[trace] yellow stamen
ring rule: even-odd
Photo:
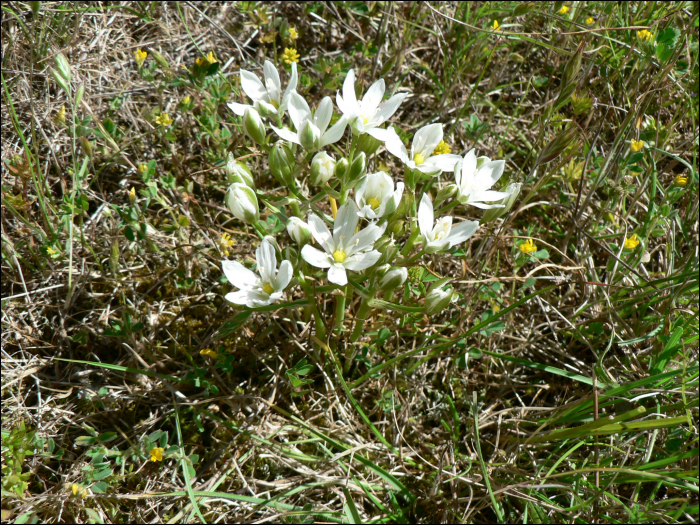
[[[441,141],[432,153],[432,155],[438,155],[451,153],[451,146],[444,141]]]
[[[420,165],[424,163],[425,159],[423,155],[420,153],[416,153],[413,159],[416,165]]]
[[[368,119],[366,117],[362,117],[362,121],[365,126],[368,122]]]
[[[274,291],[273,287],[268,283],[265,283],[261,288],[264,293],[268,294],[268,295],[273,293]]]
[[[344,251],[340,250],[336,250],[333,254],[333,258],[336,263],[341,263],[346,259],[346,255]]]
[[[376,197],[372,197],[366,201],[371,206],[373,210],[375,210],[381,205],[380,200]]]

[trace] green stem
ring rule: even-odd
[[[340,338],[344,321],[345,313],[345,308],[346,304],[350,298],[352,293],[352,287],[348,284],[345,288],[344,293],[336,295],[335,315],[334,332],[337,332],[337,338]]]
[[[343,367],[344,376],[348,374],[352,365],[355,356],[357,352],[355,343],[358,341],[361,335],[364,324],[372,308],[369,303],[374,295],[374,289],[369,289],[369,298],[363,297],[361,303],[359,310],[357,314],[353,331],[350,337],[350,343],[346,351]]]
[[[419,229],[414,222],[411,226],[411,233],[401,253],[404,257],[408,255],[412,249],[416,241],[420,235]]]
[[[453,200],[450,204],[446,205],[439,209],[434,213],[435,217],[440,217],[441,215],[457,206],[460,202],[456,200]]]

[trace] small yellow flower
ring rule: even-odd
[[[290,27],[289,30],[289,39],[292,41],[296,40],[298,37],[299,36],[297,31],[296,28],[292,27]]]
[[[53,257],[59,253],[58,251],[53,248],[49,246],[46,249],[46,253],[51,257]]]
[[[678,186],[685,187],[688,183],[688,178],[685,176],[678,174],[674,179],[674,184]]]
[[[135,187],[132,187],[129,192],[129,200],[132,205],[136,202],[136,196]]]
[[[148,165],[144,163],[142,163],[138,165],[137,169],[140,174],[145,174],[148,170]]]
[[[624,244],[624,249],[629,250],[634,250],[640,243],[639,239],[637,238],[637,234],[634,234],[630,237],[625,239]]]
[[[162,461],[163,459],[164,448],[160,447],[155,447],[149,451],[150,456],[151,456],[150,460],[154,462]]]
[[[436,155],[447,154],[452,152],[451,147],[445,141],[441,141],[432,153],[432,155]]]
[[[286,63],[291,65],[293,63],[298,63],[300,56],[294,48],[286,48],[282,56],[282,60]]]
[[[649,40],[653,37],[653,35],[649,30],[643,29],[644,30],[637,31],[637,35],[640,40],[648,41]]]
[[[639,141],[632,139],[630,145],[631,151],[636,153],[637,152],[643,149],[645,145],[644,141]]]
[[[231,239],[228,233],[222,233],[219,240],[219,244],[221,251],[223,255],[228,256],[229,254],[229,248],[235,244],[235,240]]]
[[[62,105],[60,109],[54,114],[53,121],[56,125],[60,126],[64,126],[66,123],[66,110],[64,105]]]
[[[142,67],[143,64],[148,55],[148,53],[139,49],[137,49],[134,53],[134,57],[136,62],[139,67]]]
[[[74,482],[71,486],[71,491],[74,497],[75,496],[79,496],[82,498],[86,498],[88,494],[87,490],[80,485]]]
[[[207,348],[200,351],[200,354],[206,356],[216,359],[218,357],[218,353],[211,349]]]
[[[585,23],[588,25],[592,25],[595,21],[593,17],[588,17],[587,19],[586,17]]]
[[[524,243],[519,246],[520,251],[526,254],[528,254],[537,251],[537,247],[534,243],[532,239],[530,238]]]
[[[161,113],[155,120],[156,123],[162,126],[167,126],[173,123],[173,120],[169,117],[168,113]]]
[[[184,97],[181,102],[183,106],[184,104],[185,106],[190,104],[191,99],[189,95],[188,95]]]
[[[207,59],[203,58],[199,57],[201,58],[196,58],[195,63],[197,66],[201,66],[205,64],[206,60]]]
[[[493,20],[493,21],[491,26],[492,30],[497,31],[499,30],[501,26],[497,20]]]
[[[210,51],[206,56],[206,59],[211,65],[219,61],[215,58],[213,51]]]
[[[558,14],[564,15],[568,13],[570,9],[568,6],[563,6],[559,9]]]

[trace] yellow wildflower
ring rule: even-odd
[[[86,498],[88,494],[87,490],[80,485],[74,482],[71,486],[71,491],[74,497],[75,496],[79,496],[82,498]]]
[[[139,49],[137,49],[134,53],[134,57],[136,62],[139,67],[142,67],[143,64],[148,55],[148,53]]]
[[[149,451],[150,456],[151,456],[150,460],[154,462],[162,461],[163,459],[164,448],[160,447],[155,447]]]
[[[210,51],[206,56],[206,59],[211,65],[219,61],[215,58],[213,51]]]
[[[497,20],[493,20],[493,22],[491,26],[492,30],[497,31],[499,30],[501,26]]]
[[[294,48],[286,48],[282,56],[282,60],[286,63],[291,65],[293,63],[298,63],[300,56]]]
[[[221,251],[223,255],[228,256],[229,254],[229,248],[235,244],[234,240],[230,238],[229,234],[225,233],[222,233],[219,240],[219,244]]]
[[[432,153],[432,155],[436,155],[447,154],[452,152],[451,147],[445,141],[441,141]]]
[[[645,145],[644,141],[639,141],[632,139],[630,145],[631,151],[636,153],[637,152],[643,149]]]
[[[649,40],[653,37],[653,35],[649,30],[645,29],[639,31],[637,31],[637,35],[640,40],[648,41]]]
[[[203,58],[199,57],[201,58],[196,58],[195,63],[198,66],[202,66],[205,64],[206,60],[207,59]]]
[[[297,31],[296,28],[292,27],[290,27],[289,30],[289,39],[292,41],[296,40],[298,37],[299,36]]]
[[[218,353],[212,349],[206,348],[207,349],[202,349],[200,352],[201,355],[207,356],[216,359],[214,358],[218,357]]]
[[[145,174],[148,170],[148,165],[144,163],[142,163],[138,165],[137,169],[140,174]]]
[[[155,120],[156,123],[162,126],[167,126],[173,123],[173,120],[169,117],[168,113],[161,113]]]
[[[595,22],[594,18],[589,16],[590,17],[586,18],[585,22],[587,25],[591,25]]]
[[[685,187],[688,183],[688,178],[685,176],[678,174],[674,179],[674,184],[678,186]]]
[[[634,250],[640,243],[639,239],[637,238],[637,234],[634,234],[630,237],[625,239],[624,244],[624,249],[629,250]]]
[[[132,186],[129,192],[129,200],[132,205],[136,202],[136,196],[135,187]]]
[[[568,6],[563,6],[559,9],[558,14],[564,15],[568,13],[570,9]]]
[[[51,257],[52,257],[56,256],[59,252],[50,246],[46,247],[46,253]]]
[[[532,239],[530,238],[524,243],[519,246],[520,251],[526,254],[528,254],[537,251],[537,247],[534,243]]]
[[[184,97],[181,102],[184,105],[189,105],[191,99],[189,95],[188,95]]]
[[[54,114],[53,121],[56,125],[60,126],[64,126],[66,123],[66,110],[64,105],[62,105],[60,109]]]

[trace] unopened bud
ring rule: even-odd
[[[387,229],[388,233],[392,234],[394,237],[398,238],[402,236],[405,232],[405,221],[401,220],[393,220],[389,225]]]
[[[452,287],[443,288],[445,283],[441,280],[436,282],[426,295],[425,304],[426,310],[426,314],[431,315],[437,314],[441,311],[451,302],[453,290]]]
[[[367,161],[366,160],[366,155],[364,152],[360,152],[360,153],[353,161],[348,170],[348,178],[350,181],[357,180],[365,174]]]
[[[434,205],[435,206],[455,196],[458,192],[459,187],[455,184],[450,184],[440,190],[439,190],[435,200]]]
[[[347,158],[342,158],[336,163],[335,170],[335,176],[340,179],[342,179],[348,171],[349,165]]]
[[[70,65],[68,61],[63,53],[58,53],[55,57],[55,63],[58,69],[58,72],[63,79],[67,82],[70,82],[71,78],[71,69]]]
[[[152,56],[155,60],[162,68],[169,69],[169,65],[165,58],[157,51],[156,51],[152,49],[150,51]]]
[[[84,136],[80,136],[79,139],[81,146],[81,147],[83,151],[87,157],[91,158],[93,157],[93,153],[92,146],[89,140]]]
[[[380,289],[386,291],[393,290],[403,285],[406,281],[408,276],[408,269],[403,267],[399,268],[397,267],[385,273],[383,277],[380,279],[378,284]]]
[[[381,256],[379,260],[379,264],[390,264],[394,262],[398,253],[398,247],[395,243],[394,240],[388,237],[383,237],[375,243],[375,249],[381,253]]]
[[[227,206],[231,211],[235,217],[244,222],[253,223],[259,221],[259,212],[257,198],[254,191],[243,183],[233,183],[228,189],[225,200]]]
[[[336,163],[333,157],[322,151],[315,155],[311,163],[310,172],[311,172],[310,183],[317,186],[324,184],[334,175],[336,167]]]
[[[132,187],[129,192],[128,197],[131,204],[132,205],[134,205],[136,201],[136,192],[134,187]]]
[[[412,193],[408,192],[404,192],[401,200],[397,208],[394,213],[394,217],[405,217],[410,210],[415,199],[415,197]]]
[[[257,144],[265,144],[266,132],[265,127],[259,114],[254,108],[248,107],[245,111],[243,118],[243,132]]]
[[[269,162],[270,168],[273,175],[280,183],[286,186],[293,186],[294,184],[293,174],[295,165],[295,159],[293,154],[287,146],[278,142],[272,149],[270,153]]]
[[[369,156],[376,152],[379,147],[382,143],[381,141],[366,133],[363,133],[359,138],[357,145],[358,151],[362,152]]]
[[[231,183],[242,183],[251,188],[256,189],[251,171],[245,163],[235,160],[233,153],[229,151],[227,163],[225,169],[228,180]]]
[[[320,142],[321,134],[319,128],[307,119],[302,125],[302,127],[299,133],[299,137],[300,143],[304,150],[309,152],[313,152],[318,150],[320,146]]]
[[[487,209],[484,214],[481,222],[484,223],[490,222],[505,215],[512,207],[520,192],[522,184],[520,183],[511,183],[504,190],[508,195],[499,201],[494,202],[491,204],[500,204],[504,207]]]
[[[578,132],[578,128],[574,125],[572,125],[549,142],[542,150],[537,160],[536,165],[545,164],[555,159],[576,139]]]
[[[273,247],[276,251],[276,252],[281,254],[281,250],[279,245],[274,237],[270,235],[267,235],[263,237],[262,241],[266,241],[273,246]]]
[[[290,237],[300,246],[308,243],[311,237],[311,233],[307,223],[297,217],[292,216],[288,220],[286,226],[287,231]]]

